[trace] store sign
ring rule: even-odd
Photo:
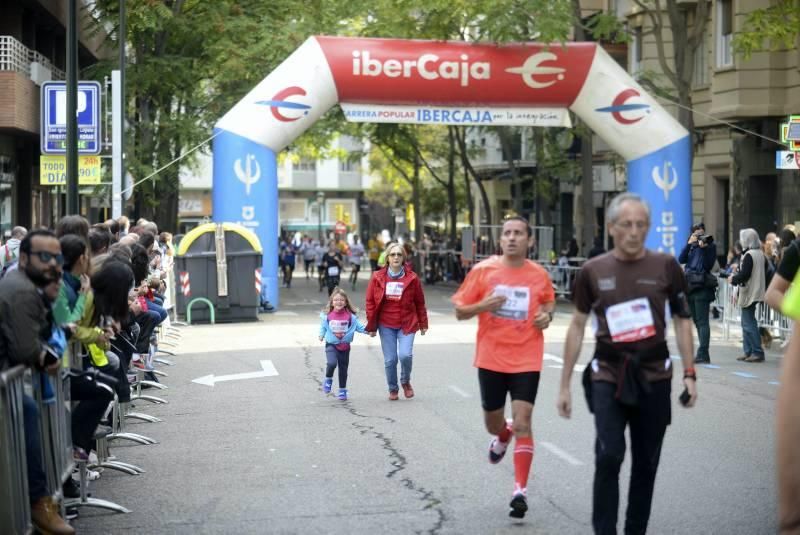
[[[44,186],[59,186],[66,185],[66,156],[52,155],[40,155],[40,184]],[[101,161],[99,156],[92,155],[90,156],[79,156],[79,185],[96,185],[101,183]]]

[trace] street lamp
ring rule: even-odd
[[[325,197],[324,191],[319,191],[316,196],[318,207],[318,233],[321,246],[324,245],[323,239],[322,228],[322,208]]]

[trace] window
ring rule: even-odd
[[[695,52],[694,63],[693,81],[692,83],[693,87],[702,87],[708,85],[709,82],[708,77],[707,53],[705,41],[705,35],[701,40]]]
[[[728,67],[733,65],[732,43],[733,33],[733,0],[717,0],[716,19],[716,61],[717,67]]]
[[[303,158],[300,162],[296,165],[295,170],[300,171],[307,171],[312,172],[316,171],[316,161]]]
[[[306,202],[301,199],[282,199],[279,204],[280,221],[293,220],[302,220],[306,218]]]
[[[344,159],[339,159],[339,167],[340,171],[345,172],[357,172],[359,169],[359,162],[348,158]]]
[[[642,27],[638,27],[633,29],[631,45],[629,51],[629,71],[635,78],[637,74],[639,74],[642,68],[643,42]]]

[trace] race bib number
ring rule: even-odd
[[[339,267],[337,266],[332,266],[327,269],[328,276],[334,277],[339,275]]]
[[[506,300],[501,308],[493,313],[495,316],[508,319],[524,321],[528,319],[530,303],[530,287],[520,287],[501,285],[496,285],[492,294],[506,297]]]
[[[329,320],[329,326],[332,333],[337,334],[342,334],[346,333],[349,328],[349,320]]]
[[[611,306],[606,311],[606,321],[613,342],[635,342],[655,336],[656,332],[653,316],[648,299],[644,298],[639,298]]]
[[[387,282],[386,289],[386,295],[387,299],[400,300],[402,296],[404,289],[404,282]]]

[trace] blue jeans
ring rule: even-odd
[[[152,311],[158,314],[159,318],[159,324],[163,322],[168,316],[168,312],[158,303],[154,300],[151,300],[147,300],[148,311]]]
[[[754,355],[763,358],[764,352],[761,343],[760,333],[755,315],[756,303],[750,305],[741,309],[741,322],[743,334],[743,348],[745,355],[750,356]]]
[[[33,398],[23,394],[23,412],[24,418],[25,440],[29,497],[32,504],[42,497],[48,496],[46,477],[42,460],[41,437],[39,422],[40,416],[37,405]]]
[[[400,383],[405,384],[410,382],[410,378],[412,367],[412,355],[415,333],[403,334],[402,329],[379,326],[378,331],[380,338],[382,350],[384,356],[385,370],[388,388],[390,392],[399,390],[397,378],[397,364],[399,359],[401,367]]]

